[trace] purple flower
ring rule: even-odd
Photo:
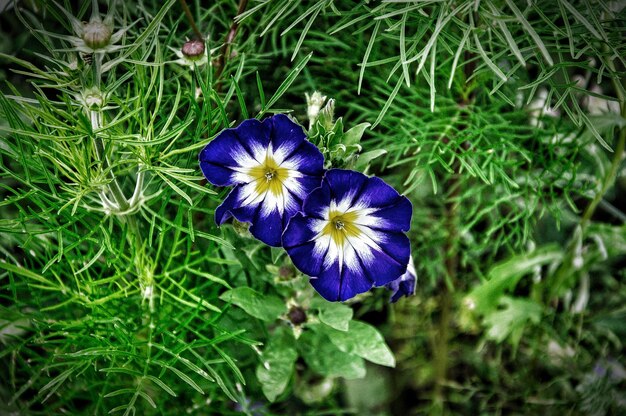
[[[374,286],[381,286],[397,279],[406,272],[410,254],[409,240],[404,233],[409,230],[412,208],[410,201],[379,178],[370,178],[361,173],[345,170],[334,169],[326,172],[321,187],[313,191],[305,200],[302,211],[293,216],[283,235],[283,245],[297,268],[312,277],[311,284],[326,299],[332,301],[344,301],[369,290]]]
[[[390,298],[390,302],[393,303],[397,302],[402,296],[410,296],[414,294],[416,285],[416,273],[413,262],[412,256],[410,256],[408,264],[407,271],[400,277],[386,284],[385,287],[393,292]]]
[[[219,186],[235,186],[221,205],[215,211],[215,222],[220,225],[233,216],[239,221],[252,223],[250,230],[253,236],[271,246],[280,246],[282,233],[291,217],[301,209],[304,198],[314,189],[320,186],[323,170],[323,156],[317,148],[307,140],[303,128],[283,114],[278,114],[261,122],[255,119],[244,120],[237,128],[224,130],[199,153],[200,166],[205,177],[213,184]]]

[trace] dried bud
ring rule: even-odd
[[[196,60],[200,59],[204,56],[205,52],[205,45],[203,41],[199,40],[191,40],[186,42],[185,42],[182,48],[182,54],[187,58],[191,60]]]
[[[96,20],[88,23],[83,23],[83,31],[82,38],[86,46],[94,50],[105,48],[110,43],[112,34],[112,28],[102,22]]]
[[[305,322],[306,322],[307,318],[305,311],[300,307],[296,306],[292,306],[288,313],[288,317],[291,323],[295,325],[299,325]]]
[[[280,279],[285,280],[292,278],[295,276],[295,270],[292,266],[288,265],[282,265],[284,266],[280,266],[278,273]]]

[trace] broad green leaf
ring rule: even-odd
[[[350,321],[353,315],[353,310],[348,306],[340,303],[330,302],[320,298],[315,298],[311,303],[311,307],[319,309],[319,313],[318,317],[321,322],[335,329],[342,331],[348,331]]]
[[[499,343],[511,336],[512,344],[517,345],[522,334],[523,329],[528,321],[536,324],[540,321],[542,313],[542,307],[533,301],[525,299],[518,299],[505,296],[501,298],[500,305],[503,308],[492,312],[486,316],[483,322],[488,329],[486,337]]]
[[[355,166],[355,170],[360,170],[364,169],[369,165],[371,161],[387,153],[387,150],[383,149],[378,149],[370,151],[360,154]]]
[[[392,379],[394,373],[389,371],[385,368],[373,365],[367,366],[367,374],[363,379],[348,380],[344,382],[344,396],[347,403],[351,409],[355,409],[355,414],[362,415],[371,415],[376,414],[380,415],[380,409],[384,409],[389,402],[396,395]]]
[[[264,295],[259,293],[248,287],[240,287],[225,292],[219,297],[224,301],[232,303],[242,308],[250,315],[265,321],[274,321],[281,315],[287,312],[286,305],[277,297]]]
[[[329,377],[343,377],[347,379],[352,379],[364,377],[366,372],[363,359],[359,356],[341,351],[332,343],[324,333],[313,331],[305,331],[298,340],[298,348],[307,365],[314,371],[322,375]]]
[[[323,331],[327,334],[333,344],[342,351],[351,354],[357,355],[374,363],[391,367],[395,367],[395,359],[392,352],[386,344],[381,334],[372,326],[363,322],[353,320],[349,322],[349,327],[348,331],[340,331],[327,327],[323,327]]]
[[[515,256],[496,265],[489,271],[487,280],[472,290],[465,300],[465,303],[474,311],[479,314],[485,314],[496,308],[499,302],[500,298],[506,290],[512,290],[523,275],[530,272],[536,267],[559,260],[563,257],[563,249],[554,245],[548,245],[537,249],[531,253]]]
[[[283,393],[288,384],[293,372],[294,364],[298,355],[292,340],[286,335],[271,338],[269,343],[262,353],[262,363],[256,368],[256,376],[262,386],[263,393],[271,403],[275,401],[278,396]]]
[[[342,143],[347,146],[352,145],[359,144],[364,133],[367,128],[372,125],[369,123],[361,123],[351,128],[351,129],[344,133]]]

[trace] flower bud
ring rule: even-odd
[[[86,46],[95,50],[105,48],[110,42],[112,34],[112,28],[102,22],[96,20],[88,23],[83,23],[83,31],[82,38]]]
[[[203,41],[199,40],[190,40],[185,42],[182,48],[182,54],[187,58],[191,60],[199,60],[204,56],[205,52],[205,45]]]
[[[322,95],[320,92],[316,91],[311,95],[305,93],[307,104],[307,115],[310,121],[311,126],[315,122],[322,107],[327,97]]]
[[[288,280],[294,277],[295,275],[295,270],[293,266],[287,265],[281,265],[278,271],[279,278],[282,280]]]
[[[306,313],[301,307],[297,306],[292,306],[287,315],[290,321],[293,325],[299,325],[305,322],[306,322],[307,318]]]
[[[105,98],[100,90],[96,87],[92,87],[85,90],[81,93],[80,100],[88,110],[99,109],[103,107],[105,103]]]

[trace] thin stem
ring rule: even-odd
[[[109,184],[109,189],[120,211],[124,211],[129,208],[129,204],[125,197],[116,177],[111,169],[109,169],[109,173],[111,180]],[[97,158],[102,161],[105,169],[110,168],[110,164],[108,158],[105,154],[104,147],[101,139],[98,134],[94,134],[94,141]],[[102,112],[90,109],[89,113],[92,129],[93,131],[100,129],[102,126]]]
[[[134,206],[138,203],[141,196],[142,195],[145,172],[141,170],[137,173],[137,176],[135,188],[135,189],[131,198],[129,201],[129,204],[131,207]],[[140,168],[138,169],[141,169],[141,165]]]
[[[560,265],[553,275],[548,288],[548,301],[558,295],[562,286],[571,274],[572,263],[575,256],[576,244],[578,238],[584,238],[586,229],[590,222],[594,214],[596,209],[604,197],[609,188],[613,186],[619,167],[622,161],[626,145],[626,127],[622,127],[617,142],[611,164],[600,189],[586,208],[581,218],[580,227],[576,229],[580,232],[580,235],[575,234],[568,244],[566,253]],[[614,76],[613,81],[618,99],[620,100],[621,112],[621,117],[626,117],[626,100],[621,90],[622,86],[618,78]],[[608,61],[607,65],[615,74],[615,67],[612,61]],[[541,286],[534,298],[539,298],[543,290]]]
[[[445,204],[445,218],[446,238],[444,249],[446,274],[444,284],[440,285],[439,306],[441,313],[434,336],[433,351],[434,364],[433,362],[435,382],[433,396],[434,401],[433,414],[446,413],[444,404],[445,398],[444,389],[447,378],[449,348],[450,328],[453,316],[453,295],[457,282],[459,260],[458,247],[458,219],[459,199],[461,188],[458,159],[452,165],[453,172],[446,182],[445,188],[449,191]],[[466,108],[474,99],[475,91],[474,86],[467,83],[458,100],[459,115],[458,132],[468,128],[468,112]],[[465,63],[463,74],[466,81],[470,77],[475,69],[475,65],[470,52],[465,52]],[[451,142],[448,137],[441,137],[442,143]]]
[[[228,32],[226,36],[223,44],[220,50],[220,55],[217,62],[216,66],[217,68],[215,76],[216,79],[219,79],[224,69],[226,62],[226,58],[229,52],[229,47],[233,42],[238,32],[239,24],[234,18]],[[245,10],[247,8],[248,0],[240,0],[237,13],[237,16],[242,14]],[[220,88],[222,83],[218,83],[218,91]]]
[[[197,40],[204,40],[204,37],[197,26],[194,19],[192,14],[186,2],[186,0],[179,0],[179,1],[189,23],[192,28],[193,31]]]
[[[101,85],[101,78],[102,70],[101,72],[103,58],[105,54],[97,52],[93,52],[92,65],[94,77],[94,84],[99,90]]]
[[[455,172],[447,181],[447,187],[451,190],[446,202],[445,223],[447,234],[444,250],[445,250],[446,281],[440,286],[441,290],[439,298],[439,307],[441,312],[436,333],[433,353],[434,359],[434,371],[435,383],[434,387],[435,413],[443,411],[444,394],[443,390],[447,379],[449,330],[452,316],[452,293],[454,289],[457,275],[458,263],[458,232],[457,228],[458,210],[459,178],[455,168]]]
[[[584,211],[581,221],[581,226],[583,230],[586,228],[598,205],[610,187],[614,184],[618,169],[623,157],[626,143],[626,127],[622,127],[620,133],[611,163],[610,167],[604,180],[601,188],[594,198]],[[626,119],[626,103],[620,89],[619,81],[613,78],[617,95],[620,100],[621,110],[621,116]]]

